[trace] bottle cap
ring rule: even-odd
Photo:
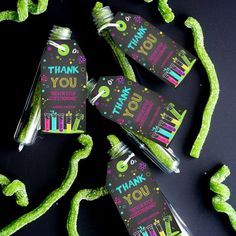
[[[119,158],[117,157],[124,155],[127,151],[128,153],[129,149],[123,142],[120,142],[118,143],[109,150],[108,153],[112,158],[113,159]]]
[[[93,14],[94,20],[94,22],[97,28],[99,34],[105,29],[109,27],[117,27],[117,24],[115,23],[111,23],[114,17],[114,15],[109,6],[106,6],[102,8],[97,10],[95,14]]]
[[[69,28],[65,27],[61,27],[61,26],[54,25],[52,30],[51,31],[50,35],[50,39],[54,40],[59,39],[63,40],[67,40],[71,38],[72,32]]]
[[[86,87],[87,92],[87,96],[88,98],[91,92],[92,92],[96,85],[96,83],[95,79],[91,79],[87,82]]]

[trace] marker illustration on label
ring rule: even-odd
[[[96,97],[98,94],[102,94],[95,103],[96,108],[100,111],[101,115],[134,132],[138,133],[151,140],[165,147],[167,147],[173,139],[180,126],[187,111],[175,103],[167,101],[164,97],[144,87],[137,83],[128,80],[121,76],[108,76],[100,78],[95,88],[92,92],[90,96],[92,98]]]
[[[168,37],[161,31],[148,22],[140,16],[126,13],[118,12],[112,22],[117,24],[117,27],[112,27],[110,31],[112,38],[123,51],[132,58],[168,84],[176,88],[183,80],[189,72],[196,61],[195,57],[180,46],[174,41]]]
[[[112,160],[108,163],[106,185],[121,216],[131,236],[154,236],[181,235],[181,231],[170,209],[166,200],[152,175],[151,171],[146,163],[142,161],[132,153],[126,153],[126,154],[116,159]],[[128,159],[130,159],[129,163],[124,165],[124,163]],[[132,158],[129,157],[133,154]]]
[[[41,61],[41,75],[40,79],[41,83],[41,123],[42,131],[48,133],[62,133],[66,134],[81,133],[85,132],[86,126],[86,118],[85,120],[86,112],[86,60],[76,41],[72,40],[54,40],[54,42],[64,47],[64,51],[52,45],[47,46]]]

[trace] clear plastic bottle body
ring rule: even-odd
[[[171,172],[179,173],[180,171],[178,167],[179,167],[180,161],[178,157],[176,156],[171,148],[166,148],[159,146],[161,145],[155,144],[157,149],[158,146],[159,152],[161,152],[160,156],[155,156],[151,150],[139,139],[134,135],[131,131],[127,130],[123,127],[123,128],[126,132],[128,137],[141,152],[165,173],[173,173]],[[96,80],[92,79],[88,81],[87,86],[87,96],[89,101],[93,106],[95,102],[99,97],[99,96],[94,97],[90,97],[92,92],[96,86]]]
[[[170,147],[168,148],[163,147],[157,144],[156,145],[162,154],[161,153],[162,157],[158,156],[160,157],[155,156],[149,148],[135,136],[132,132],[128,131],[126,131],[127,134],[132,143],[134,143],[135,146],[142,151],[142,153],[163,171],[163,172],[168,174],[173,172],[178,173],[180,173],[179,166],[180,162],[179,158],[175,155],[173,151]]]
[[[41,128],[41,94],[40,96],[41,91],[40,86],[40,62],[35,76],[35,77],[28,96],[25,105],[20,119],[17,126],[14,136],[15,141],[19,142],[19,152],[24,148],[22,147],[31,145],[35,142],[38,132]],[[69,40],[71,37],[71,32],[69,28],[54,26],[50,33],[49,42],[52,40]],[[45,121],[46,123],[46,118]]]
[[[95,79],[91,79],[87,82],[86,87],[87,93],[87,97],[90,103],[91,103],[92,97],[91,99],[91,94],[94,89],[95,89],[97,82],[96,83]]]
[[[40,121],[41,114],[40,103],[41,102],[40,95],[40,90],[38,80],[39,76],[39,67],[38,69],[33,84],[31,87],[30,91],[21,116],[14,135],[14,139],[19,143],[19,151],[21,151],[25,145],[27,145],[25,146],[31,145],[35,142],[37,135],[37,134],[40,129],[41,124]]]
[[[165,196],[163,193],[163,196],[171,212],[181,231],[181,233],[177,235],[182,236],[193,236],[193,234],[182,219],[176,211],[173,206]],[[119,143],[112,147],[108,152],[108,153],[111,157],[111,160],[113,160],[123,156],[124,155],[126,155],[132,157],[136,155],[122,142],[119,142]],[[170,229],[170,222],[172,221],[171,216],[167,216],[165,220],[165,228],[167,232],[168,230],[169,227]],[[127,160],[122,163],[124,163],[123,165],[125,166],[129,160],[127,158]]]

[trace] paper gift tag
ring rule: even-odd
[[[140,134],[149,139],[165,147],[168,146],[173,139],[180,126],[187,111],[175,103],[167,101],[164,97],[137,83],[129,81],[122,76],[109,76],[105,77],[101,77],[89,98],[97,98],[95,104],[96,107],[103,116],[130,130]]]
[[[52,45],[47,46],[41,60],[41,127],[43,132],[50,133],[61,133],[65,134],[80,133],[84,132],[86,128],[86,60],[76,41],[72,40],[54,40],[53,42],[62,46],[64,50]]]
[[[142,161],[136,156],[133,153],[129,152],[118,158],[110,161],[108,164],[106,185],[119,212],[131,236],[162,236],[181,235],[181,231],[172,213],[166,200],[152,175],[151,171],[146,163]],[[124,163],[127,159],[130,161],[125,166]]]
[[[176,88],[180,84],[191,69],[197,59],[174,41],[168,37],[161,31],[140,16],[121,12],[118,12],[111,23],[117,23],[117,27],[110,28],[110,33],[113,39],[120,48],[128,55],[140,64],[146,68],[158,77],[172,86]]]

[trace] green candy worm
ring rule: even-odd
[[[29,202],[28,197],[26,190],[25,184],[22,182],[18,180],[15,180],[11,182],[6,176],[0,174],[0,184],[3,189],[2,191],[5,196],[11,196],[15,195],[16,199],[16,202],[19,206],[24,207],[28,206]]]
[[[133,69],[125,55],[125,53],[121,51],[121,50],[115,43],[112,38],[110,34],[107,30],[103,30],[101,33],[101,36],[105,39],[112,49],[114,54],[116,57],[121,67],[124,72],[124,76],[135,82],[136,80],[135,75]],[[95,5],[95,6],[92,11],[92,15],[95,19],[100,17],[101,12],[102,7],[103,9],[103,4],[99,2],[98,1]]]
[[[67,220],[67,227],[68,235],[71,236],[79,236],[79,234],[77,230],[77,222],[79,213],[80,203],[83,200],[92,201],[109,194],[108,190],[107,190],[106,186],[95,189],[84,189],[79,191],[73,198],[71,202],[71,205],[69,213]],[[110,149],[109,153],[112,157],[116,152],[117,148],[119,148],[120,140],[114,135],[110,135],[106,137],[110,143],[112,148]]]
[[[0,12],[0,22],[3,21],[9,20],[10,21],[21,22],[25,21],[28,17],[30,13],[36,15],[40,14],[46,11],[48,6],[48,0],[38,0],[37,4],[35,3],[31,0],[18,0],[17,3],[17,11],[8,10]],[[18,138],[18,140],[21,144],[19,147],[20,152],[21,151],[25,143],[27,146],[27,135],[30,128],[30,127],[35,124],[31,121],[37,121],[39,124],[40,114],[40,89],[38,85],[37,87],[34,95],[35,97],[34,101],[32,105],[32,113],[30,114],[29,121],[26,125],[22,130]]]
[[[68,192],[75,180],[77,176],[78,170],[78,164],[80,160],[87,158],[90,154],[93,146],[93,142],[91,137],[88,135],[83,134],[79,136],[78,140],[84,147],[85,148],[75,151],[70,160],[68,170],[64,180],[61,185],[57,189],[50,193],[40,205],[33,210],[23,215],[11,223],[7,226],[0,230],[0,236],[8,236],[13,234],[20,229],[26,225],[34,221],[40,217],[47,212],[50,208],[54,204]]]
[[[159,11],[166,23],[169,23],[173,21],[175,17],[174,13],[173,13],[171,8],[170,8],[168,4],[168,0],[159,0],[158,5],[158,9]]]
[[[194,46],[198,56],[207,73],[209,82],[210,84],[210,95],[204,111],[202,119],[202,123],[200,131],[195,141],[191,150],[190,155],[195,158],[199,158],[201,151],[209,131],[211,123],[212,116],[219,97],[219,92],[220,92],[218,79],[216,71],[214,65],[211,60],[205,49],[204,44],[204,39],[203,32],[201,26],[197,20],[192,17],[188,17],[186,21],[185,22],[186,27],[192,29],[193,36],[194,40]]]
[[[168,0],[158,0],[158,9],[159,11],[166,23],[169,23],[173,21],[175,17],[175,16],[172,10],[169,6],[168,4]],[[148,3],[149,3],[153,1],[154,0],[143,0]]]
[[[230,175],[230,169],[225,165],[224,165],[211,177],[210,182],[210,190],[217,194],[212,198],[212,204],[215,210],[218,212],[224,213],[228,215],[231,224],[234,230],[236,231],[236,212],[234,208],[228,203],[225,201],[229,200],[230,196],[230,189],[225,185],[221,183]]]
[[[9,20],[17,22],[21,22],[25,21],[28,17],[29,12],[30,13],[36,15],[40,14],[46,11],[48,6],[48,0],[38,0],[38,2],[37,4],[35,3],[31,0],[18,0],[17,5],[17,11],[12,11],[8,10],[0,12],[0,22],[2,21]]]
[[[67,227],[68,235],[71,236],[79,236],[79,234],[77,230],[77,223],[80,205],[81,201],[84,200],[89,201],[93,201],[108,194],[108,189],[107,191],[106,187],[99,187],[101,188],[93,189],[84,189],[79,191],[73,198],[71,202],[71,205],[67,221]]]

